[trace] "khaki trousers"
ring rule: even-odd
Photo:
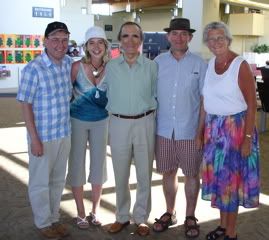
[[[28,146],[29,158],[29,184],[28,191],[32,209],[34,217],[34,222],[37,228],[43,228],[49,226],[53,223],[59,221],[59,212],[60,204],[62,193],[65,183],[66,165],[70,150],[70,137],[66,137],[58,140],[43,143],[44,149],[44,155],[40,157],[36,157],[31,154],[30,146]]]
[[[133,218],[135,223],[145,223],[148,219],[151,208],[151,187],[152,167],[154,155],[155,127],[155,114],[152,113],[147,116],[137,119],[123,119],[112,115],[110,119],[109,130],[111,151],[116,187],[116,221],[124,223],[123,222],[130,220],[130,210],[131,200],[129,184],[130,168],[133,157],[133,162],[135,166],[137,179],[136,198],[133,210]]]

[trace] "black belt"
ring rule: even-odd
[[[154,112],[156,110],[150,110],[146,112],[141,114],[132,116],[128,115],[115,114],[111,114],[114,116],[125,119],[138,119],[146,116]]]

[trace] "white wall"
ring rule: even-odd
[[[94,16],[91,14],[82,15],[81,12],[81,7],[85,7],[88,5],[86,4],[91,4],[91,0],[66,0],[66,6],[62,8],[61,7],[60,15],[60,19],[61,21],[66,23],[68,27],[71,34],[70,35],[70,39],[75,40],[79,46],[80,44],[84,42],[84,35],[87,29],[92,26],[94,25]]]
[[[59,20],[60,16],[59,0],[26,0],[28,1],[20,0],[0,0],[1,11],[0,18],[0,33],[11,34],[44,34],[45,29],[48,23],[55,20]],[[41,7],[54,8],[54,18],[42,18],[32,17],[32,6],[37,7]]]
[[[48,23],[59,19],[60,15],[60,9],[58,0],[29,0],[25,1],[19,0],[0,0],[1,11],[0,18],[0,34],[20,34],[43,35],[46,27]],[[5,64],[6,68],[11,71],[11,76],[6,78],[0,79],[0,92],[16,92],[17,90],[19,80],[21,71],[25,64]],[[54,8],[54,18],[42,18],[32,17],[32,7],[39,7]]]
[[[171,19],[172,15],[169,9],[165,10],[157,10],[151,12],[147,11],[143,13],[139,14],[141,18],[140,26],[141,26],[144,32],[163,32],[163,28],[169,27],[169,23]],[[120,29],[120,27],[124,22],[129,21],[133,21],[132,15],[131,13],[121,12],[117,12],[119,13],[114,13],[112,17],[110,16],[100,16],[99,20],[95,19],[95,25],[105,28],[104,27],[105,24],[109,24],[113,26],[113,30],[112,32],[108,31],[106,33],[107,38],[112,39],[113,42],[117,41],[117,36]]]
[[[81,7],[88,6],[85,4],[91,4],[91,0],[66,0],[67,5],[63,8],[60,8],[60,0],[0,0],[1,11],[0,18],[0,34],[16,34],[43,35],[47,24],[54,21],[62,21],[66,23],[71,33],[70,38],[75,40],[79,44],[84,41],[84,34],[87,29],[88,28],[93,25],[94,19],[93,15],[81,15]],[[5,64],[6,68],[11,71],[11,76],[0,80],[0,92],[16,92],[17,89],[21,71],[25,64]],[[54,8],[54,18],[42,18],[32,17],[32,7],[39,7]]]

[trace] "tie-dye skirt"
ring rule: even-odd
[[[223,116],[206,114],[204,141],[205,141],[202,168],[202,199],[211,201],[211,206],[219,209],[225,212],[233,212],[237,211],[239,205],[248,208],[253,208],[259,206],[260,179],[259,164],[259,148],[257,134],[256,130],[254,131],[252,139],[252,149],[251,153],[248,157],[244,158],[241,155],[240,148],[245,136],[244,130],[245,120],[245,111],[237,114],[229,116]]]

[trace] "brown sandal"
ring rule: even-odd
[[[188,238],[194,238],[198,237],[200,233],[200,229],[198,228],[201,227],[197,224],[198,220],[198,219],[193,216],[186,216],[184,223],[185,229],[185,236]]]
[[[167,212],[163,214],[159,219],[155,218],[155,223],[153,225],[153,231],[158,232],[162,232],[168,229],[168,227],[177,223],[176,214],[177,213],[172,214],[168,212]],[[156,228],[156,224],[160,224],[160,229]]]

